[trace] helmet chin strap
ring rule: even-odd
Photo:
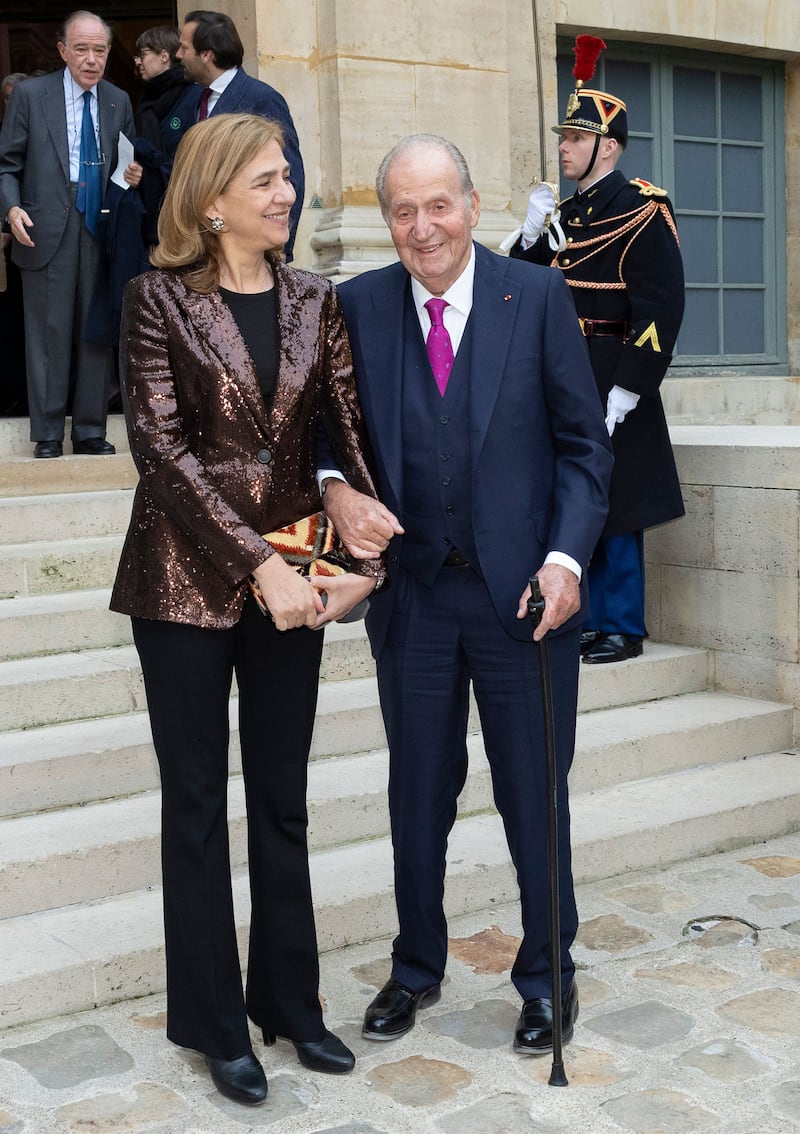
[[[583,173],[577,178],[578,184],[589,176],[595,164],[599,148],[599,144],[602,136],[598,133],[595,137],[595,141],[591,158],[587,167]]]

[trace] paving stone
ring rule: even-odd
[[[580,1005],[582,1009],[591,1008],[607,999],[614,991],[611,985],[580,970],[577,975]]]
[[[679,1065],[695,1067],[703,1071],[716,1080],[729,1083],[748,1080],[763,1075],[777,1066],[775,1061],[745,1044],[727,1039],[712,1040],[689,1050],[676,1061]]]
[[[18,1120],[7,1111],[0,1109],[0,1131],[3,1134],[22,1134],[25,1125],[24,1121]]]
[[[713,890],[723,884],[740,879],[740,873],[735,870],[725,866],[713,866],[677,874],[678,881],[700,888],[708,888]]]
[[[326,1127],[323,1129],[315,1130],[313,1134],[385,1134],[378,1127],[358,1122],[332,1127]]]
[[[647,1001],[637,1005],[595,1017],[585,1023],[585,1027],[612,1040],[644,1050],[654,1048],[678,1039],[687,1034],[696,1021],[688,1014],[657,1001]]]
[[[424,1027],[435,1034],[446,1035],[471,1048],[479,1050],[487,1050],[509,1045],[513,1038],[514,1029],[519,1015],[519,1008],[504,1000],[488,1000],[468,1009],[443,1013],[424,1019]]]
[[[507,1134],[511,1132],[524,1131],[531,1134],[560,1134],[561,1128],[549,1125],[543,1125],[531,1118],[529,1101],[523,1096],[510,1093],[504,1093],[482,1100],[474,1105],[455,1112],[437,1121],[437,1127],[447,1134]]]
[[[216,1091],[209,1093],[206,1099],[228,1118],[249,1130],[265,1128],[307,1111],[309,1107],[319,1099],[319,1089],[308,1081],[302,1081],[293,1075],[287,1074],[280,1074],[269,1078],[267,1101],[263,1105],[252,1107],[246,1107],[224,1097]]]
[[[709,916],[709,917],[693,919],[684,929],[684,935],[688,937],[694,945],[705,949],[716,948],[723,948],[733,945],[745,944],[754,945],[758,939],[758,929],[741,919],[730,917]]]
[[[61,1107],[56,1110],[56,1117],[70,1130],[80,1134],[90,1130],[92,1134],[124,1134],[137,1131],[145,1126],[175,1118],[188,1110],[186,1103],[168,1087],[147,1083],[140,1083],[123,1092],[97,1095]]]
[[[391,960],[381,958],[355,967],[351,971],[353,976],[360,982],[371,986],[377,989],[381,988],[391,977]]]
[[[764,895],[754,894],[749,896],[748,902],[753,905],[758,909],[767,910],[782,908],[799,904],[797,896],[784,892],[778,892]]]
[[[735,974],[712,965],[706,965],[688,962],[678,962],[657,967],[638,969],[631,974],[636,978],[656,981],[704,991],[722,991],[737,983],[738,978]]]
[[[600,950],[608,952],[622,952],[645,944],[653,940],[653,935],[641,928],[630,924],[617,914],[597,916],[582,924],[579,929],[577,937],[579,944],[590,950]]]
[[[775,1108],[779,1113],[800,1122],[800,1080],[792,1080],[777,1085],[771,1093]]]
[[[720,1119],[715,1114],[696,1104],[685,1093],[667,1090],[643,1090],[611,1100],[603,1104],[602,1109],[608,1113],[619,1123],[636,1134],[698,1134],[702,1131],[711,1130],[719,1125]]]
[[[693,899],[682,891],[669,889],[659,884],[643,883],[625,886],[608,892],[608,897],[632,908],[645,913],[666,913],[681,912],[693,905]]]
[[[58,1032],[38,1042],[0,1050],[0,1057],[16,1063],[34,1077],[42,1086],[52,1089],[71,1087],[90,1080],[123,1073],[133,1067],[134,1061],[100,1026],[85,1025]]]
[[[453,1063],[419,1056],[412,1056],[397,1062],[379,1065],[372,1069],[369,1078],[370,1085],[377,1091],[407,1106],[429,1106],[455,1097],[459,1091],[471,1083],[472,1077],[466,1069]]]
[[[448,947],[449,953],[473,969],[476,974],[498,974],[511,970],[521,943],[520,938],[504,933],[495,924],[486,929],[467,938],[450,938]]]
[[[767,1035],[800,1035],[800,994],[791,990],[774,987],[756,991],[733,999],[718,1007],[716,1011],[723,1018],[752,1028]]]
[[[800,859],[788,856],[778,855],[766,856],[742,860],[742,864],[752,867],[769,878],[789,877],[800,874]]]
[[[795,980],[800,980],[800,949],[782,948],[777,948],[765,951],[762,955],[762,964],[765,970],[773,974]]]
[[[591,1048],[587,1048],[571,1043],[564,1050],[565,1071],[570,1085],[577,1087],[592,1087],[607,1086],[631,1077],[634,1073],[633,1068],[623,1062],[616,1054]],[[541,1083],[547,1084],[550,1076],[552,1062],[547,1058],[527,1060],[526,1065],[532,1078]]]
[[[164,1011],[147,1016],[132,1015],[128,1018],[135,1026],[152,1031],[162,1031],[166,1034],[167,1018],[167,1013]]]

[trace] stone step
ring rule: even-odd
[[[54,543],[48,539],[0,546],[0,599],[97,589],[110,586],[115,577],[124,538],[123,533],[103,536],[79,538]]]
[[[0,421],[0,462],[5,458],[14,456],[31,458],[34,445],[30,440],[30,425],[28,417],[2,417]],[[123,414],[113,413],[107,417],[107,439],[114,444],[118,451],[128,451],[128,440]],[[71,418],[66,418],[64,450],[66,454],[71,452],[71,443],[69,439],[71,431]],[[60,460],[37,460],[36,465],[60,465]],[[94,464],[99,463],[97,458],[85,458]]]
[[[8,733],[70,722],[84,722],[144,710],[145,703],[142,678],[137,655],[133,645],[0,661],[0,719]],[[579,704],[582,710],[623,705],[708,688],[707,655],[703,650],[648,643],[642,658],[612,666],[582,668]],[[359,623],[348,636],[332,630],[323,673],[325,679],[369,677],[363,693],[354,684],[341,692],[341,712],[346,716],[350,710],[349,698],[359,708],[377,712],[377,697],[363,629]],[[105,726],[101,724],[97,736],[100,741]],[[0,744],[8,743],[0,732]]]
[[[794,376],[747,376],[668,377],[660,391],[670,425],[714,424],[735,425],[783,425],[800,424],[800,390]]]
[[[783,751],[572,795],[572,821],[575,877],[578,883],[615,876],[747,845],[794,830],[800,802],[800,759]],[[0,921],[0,1021],[7,1027],[164,990],[164,963],[160,890],[156,887],[117,897]],[[388,838],[312,853],[311,864],[319,944],[322,951],[390,936],[396,929],[392,890],[392,855]],[[490,814],[460,818],[451,834],[445,904],[449,917],[491,908],[497,903],[516,900],[516,885],[499,818]],[[247,878],[238,871],[233,886],[244,959],[248,914]]]
[[[110,647],[132,645],[130,618],[108,610],[111,592],[110,587],[93,590],[77,591],[0,600],[0,661],[104,649]],[[363,623],[330,626],[326,632],[325,658],[335,659],[343,677],[366,676],[373,671]]]
[[[98,490],[133,489],[139,477],[129,452],[119,452],[115,455],[98,457],[66,454],[60,459],[35,459],[31,456],[0,456],[0,496],[5,498],[49,494],[57,498],[60,493]]]
[[[8,819],[0,825],[0,919],[109,896],[158,884],[160,793],[154,791],[132,797]],[[598,710],[582,716],[571,782],[573,792],[587,792],[705,764],[738,759],[791,744],[792,708],[713,693],[697,693],[622,709]],[[383,750],[326,759],[311,764],[309,788],[310,846],[318,850],[380,836],[389,828],[386,801],[388,754]],[[474,813],[492,808],[491,782],[479,735],[471,738],[472,773],[462,803],[463,812]],[[241,777],[234,776],[229,785],[229,819],[232,863],[237,867],[246,861],[245,805]]]
[[[0,661],[66,652],[70,653],[132,644],[130,619],[109,610],[110,588],[95,589],[0,600]]]
[[[11,817],[66,808],[148,792],[158,787],[158,775],[147,713],[142,711],[59,725],[0,733],[0,817]],[[379,748],[386,743],[374,679],[359,678],[321,682],[311,753],[311,761]],[[238,702],[234,696],[230,706],[231,735],[230,766],[234,775],[241,770],[237,718]],[[328,649],[326,644],[323,660],[324,668]]]
[[[54,543],[81,538],[125,534],[130,520],[133,498],[132,491],[125,489],[102,491],[64,492],[57,496],[47,495],[0,498],[0,539],[3,545],[9,545],[41,542],[43,537]]]
[[[0,663],[0,719],[8,730],[0,735],[0,745],[12,747],[19,733],[46,726],[71,722],[93,727],[98,740],[111,725],[104,720],[144,711],[146,704],[142,675],[136,651],[132,645],[101,650],[12,660]],[[366,677],[350,680],[339,679],[348,671],[363,672],[368,668],[366,640],[358,646],[364,663],[360,668],[342,641],[334,638],[332,650],[326,657],[323,674],[334,679],[323,682],[323,688],[335,684],[336,720],[358,719],[366,726],[364,715],[377,715],[377,694],[374,678]],[[56,744],[57,738],[51,733],[51,743]],[[348,750],[337,747],[333,751]]]

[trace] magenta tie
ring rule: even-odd
[[[211,91],[210,87],[206,86],[203,90],[200,97],[199,106],[198,121],[205,121],[208,117],[208,107]]]
[[[429,314],[432,323],[426,342],[427,353],[440,394],[444,395],[454,360],[454,355],[450,336],[443,322],[443,309],[450,305],[442,298],[432,298],[425,303],[425,307]]]

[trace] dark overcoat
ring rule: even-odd
[[[683,515],[684,508],[659,387],[670,364],[684,309],[684,276],[672,207],[664,191],[641,181],[629,182],[617,169],[580,195],[576,194],[561,204],[561,221],[568,248],[554,257],[546,235],[525,252],[518,243],[510,255],[560,268],[570,288],[579,319],[610,321],[624,326],[624,333],[586,335],[591,363],[603,404],[614,384],[641,396],[638,404],[615,429],[612,439],[615,460],[609,497],[609,515],[603,535],[610,536],[641,530]]]

